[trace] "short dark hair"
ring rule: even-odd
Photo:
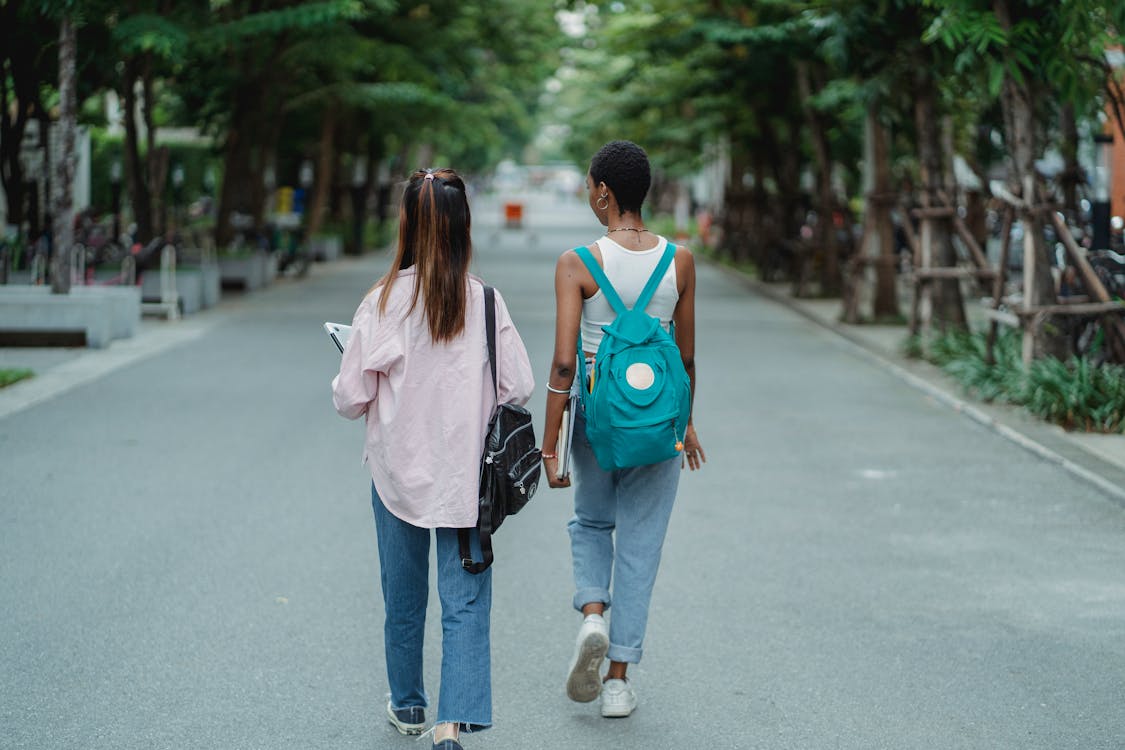
[[[614,192],[620,212],[630,211],[639,212],[651,184],[650,164],[646,152],[638,145],[630,141],[619,140],[607,143],[596,153],[591,161],[589,172],[595,184],[603,182]]]

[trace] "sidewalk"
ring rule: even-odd
[[[765,283],[728,268],[722,267],[754,292],[788,307],[814,322],[834,332],[855,347],[858,353],[874,361],[928,395],[1047,460],[1058,464],[1071,473],[1094,485],[1120,505],[1125,505],[1125,434],[1109,435],[1066,432],[1060,427],[1039,420],[1019,407],[984,403],[975,400],[954,380],[937,367],[927,362],[907,358],[902,351],[907,332],[906,326],[865,324],[851,325],[840,322],[841,304],[840,299],[800,299],[793,297],[791,283]]]

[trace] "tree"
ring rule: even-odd
[[[1125,6],[1111,0],[1075,0],[1066,4],[1041,0],[927,0],[938,12],[925,37],[955,52],[958,72],[984,70],[990,93],[1000,98],[1009,168],[1009,190],[1022,201],[1020,210],[1025,240],[1025,273],[1032,277],[1026,303],[1036,307],[1056,302],[1055,282],[1051,273],[1052,253],[1043,235],[1042,192],[1035,164],[1045,149],[1044,133],[1050,132],[1055,107],[1070,104],[1086,116],[1094,110],[1105,91],[1104,49],[1116,39],[1117,30],[1125,28]],[[1050,322],[1037,328],[1034,344],[1035,355],[1066,356],[1067,350],[1061,326]]]
[[[73,185],[75,169],[76,109],[76,62],[77,50],[75,22],[71,14],[64,11],[60,21],[58,56],[60,109],[59,114],[59,160],[54,166],[51,202],[52,207],[54,252],[53,256],[52,293],[65,294],[70,291],[70,258],[74,241]]]
[[[36,119],[43,120],[44,113],[40,92],[42,86],[51,84],[57,70],[57,54],[53,54],[58,37],[58,26],[30,3],[10,0],[0,3],[0,179],[7,202],[7,222],[21,228],[26,218],[27,183],[29,176],[24,173],[21,157],[22,144],[29,125]]]

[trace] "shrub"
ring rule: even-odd
[[[1021,405],[1037,416],[1067,429],[1095,432],[1122,432],[1125,428],[1125,367],[1113,365],[1093,365],[1088,360],[1073,358],[1066,361],[1050,358],[1033,361],[1025,370],[1021,356],[1022,346],[1019,332],[1009,331],[998,336],[994,349],[994,364],[986,361],[986,337],[981,333],[952,332],[933,338],[929,359],[953,377],[970,392],[985,401]],[[907,351],[916,351],[920,348],[917,341],[907,343]]]

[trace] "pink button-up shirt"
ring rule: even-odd
[[[363,457],[382,502],[392,514],[410,524],[426,528],[464,528],[477,523],[479,468],[486,430],[495,402],[485,335],[483,281],[470,275],[464,333],[449,343],[433,343],[420,299],[413,312],[406,316],[413,292],[415,267],[399,271],[383,316],[378,309],[382,286],[368,294],[357,309],[338,375],[332,382],[334,406],[340,415],[351,420],[366,415],[366,435]],[[500,403],[524,404],[535,387],[527,352],[498,290],[496,294],[497,370]]]

